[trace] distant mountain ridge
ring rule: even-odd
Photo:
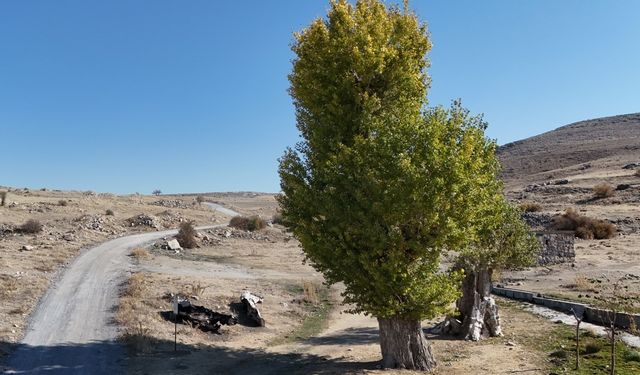
[[[587,120],[570,124],[542,134],[500,146],[497,151],[497,155],[502,165],[504,181],[532,177],[541,178],[535,175],[559,169],[589,167],[584,165],[592,162],[611,163],[630,161],[640,162],[640,113],[634,113]]]

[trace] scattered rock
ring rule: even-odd
[[[172,240],[167,241],[166,245],[168,249],[173,250],[180,250],[182,249],[179,243],[176,239],[172,239]]]
[[[559,179],[561,180],[557,180],[552,183],[555,185],[564,185],[569,183],[569,180],[567,179]]]
[[[26,245],[22,246],[21,250],[24,251],[31,251],[35,249],[35,247],[30,245]]]
[[[617,191],[620,191],[629,189],[632,186],[629,184],[618,184],[616,188]]]
[[[157,218],[153,216],[145,214],[140,214],[125,220],[129,227],[146,226],[157,229],[160,228]]]
[[[640,163],[630,163],[623,166],[622,169],[634,169],[640,167]]]

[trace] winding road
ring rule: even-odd
[[[175,235],[177,230],[164,231],[136,234],[111,240],[84,252],[71,263],[58,280],[44,295],[35,311],[31,316],[25,336],[8,361],[6,374],[44,373],[49,374],[116,374],[124,372],[120,361],[124,358],[124,347],[116,341],[117,335],[117,327],[113,320],[118,302],[119,292],[133,266],[128,255],[132,248],[142,246],[163,237]],[[220,205],[207,203],[210,208],[234,217],[239,214]],[[216,226],[197,227],[197,229],[208,229]]]

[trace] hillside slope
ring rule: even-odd
[[[503,177],[508,184],[518,182],[523,183],[562,178],[577,171],[591,168],[602,169],[620,169],[625,163],[640,162],[640,113],[636,113],[589,120],[578,122],[564,126],[552,131],[501,146],[498,150],[498,155],[503,168]]]

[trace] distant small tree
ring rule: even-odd
[[[180,228],[178,233],[176,237],[181,247],[188,249],[191,249],[197,247],[196,235],[196,231],[194,227],[193,222],[188,221],[180,224]]]
[[[204,197],[199,195],[199,196],[196,197],[196,201],[200,206],[204,201],[205,203],[205,199]]]
[[[1,192],[0,193],[0,206],[5,206],[6,196],[7,196],[7,192],[3,191]]]
[[[156,190],[153,190],[152,194],[156,196],[160,196],[158,195],[162,194],[162,191],[158,189],[154,189]]]

